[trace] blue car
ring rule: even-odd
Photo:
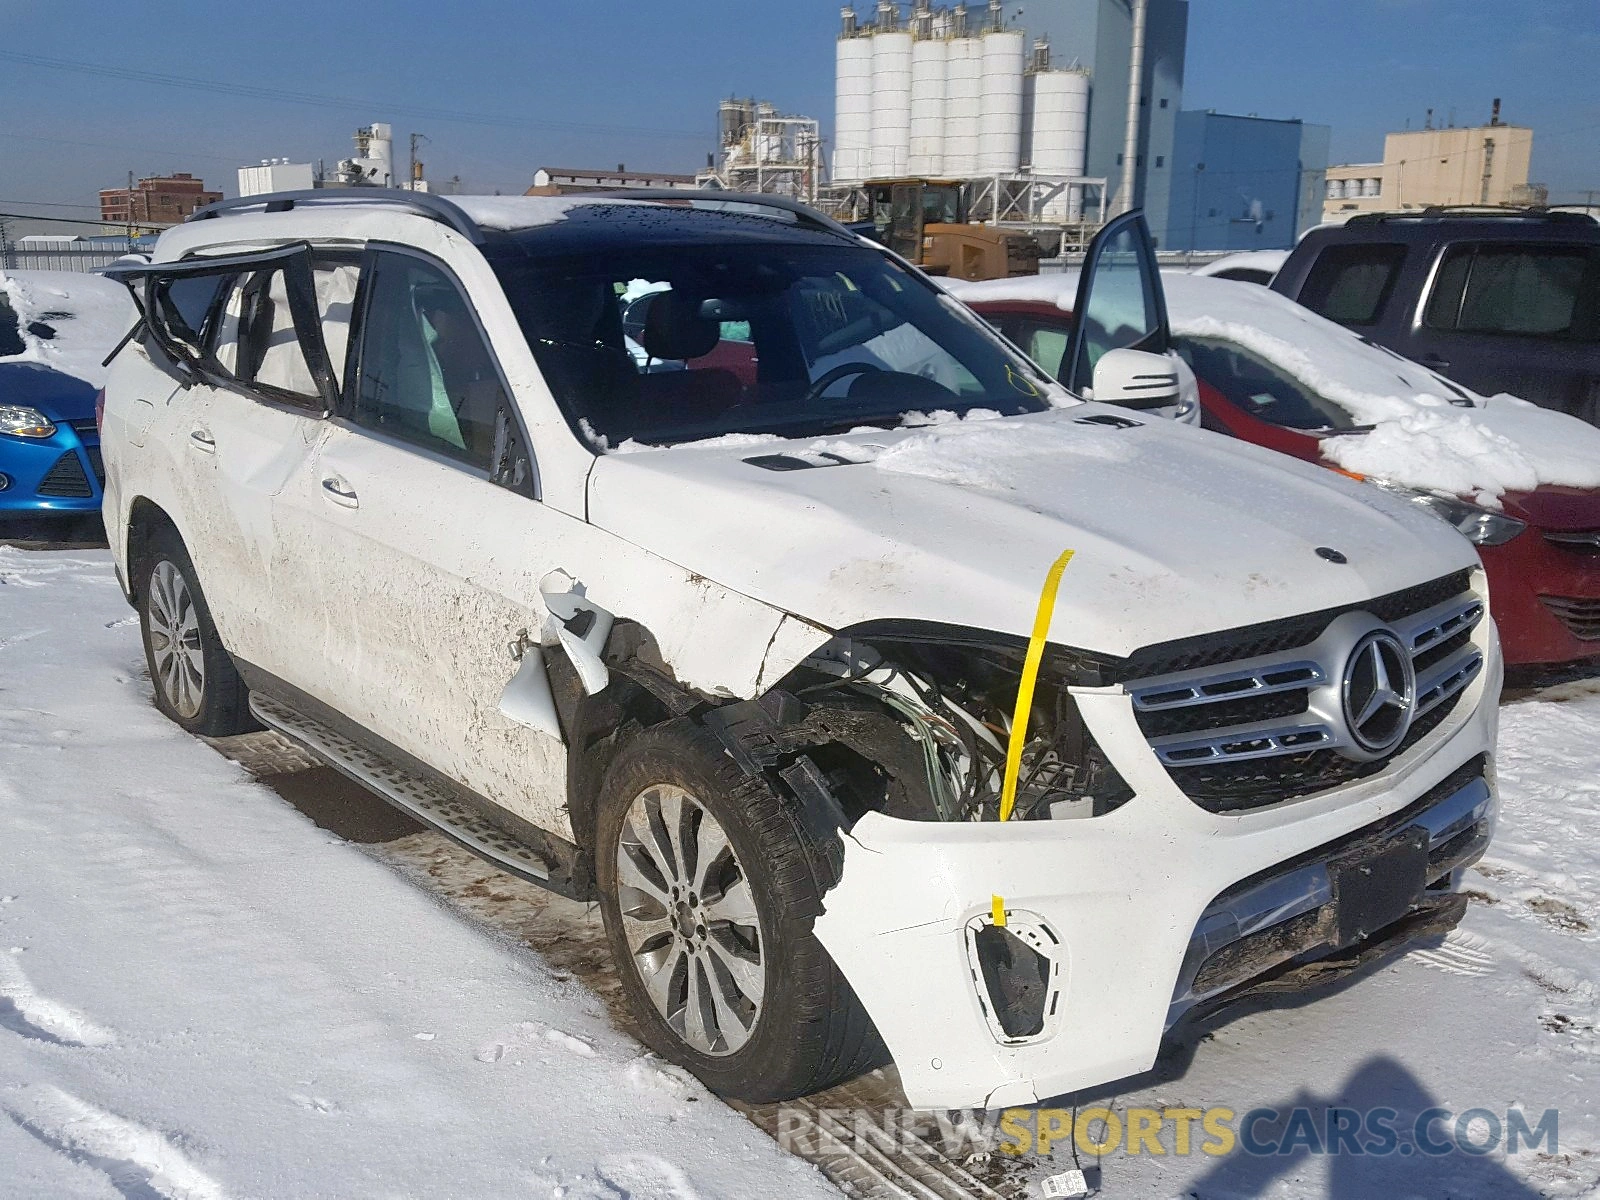
[[[18,271],[0,275],[0,526],[30,518],[97,516],[102,502],[103,472],[95,413],[98,385],[103,376],[102,360],[132,324],[134,313],[126,292],[120,286],[97,276],[58,272]]]
[[[97,514],[101,504],[103,472],[95,414],[97,389],[85,381],[36,363],[0,363],[0,517]]]

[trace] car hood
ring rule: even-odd
[[[836,630],[875,619],[921,620],[1024,635],[1031,629],[1047,569],[1066,548],[1076,552],[1059,591],[1051,641],[1120,656],[1144,645],[1356,602],[1475,565],[1471,545],[1430,514],[1327,471],[1222,437],[1160,421],[1136,421],[1117,408],[1087,404],[1037,415],[801,441],[746,438],[602,457],[590,475],[590,521],[689,570],[821,626]],[[1340,552],[1344,565],[1319,555],[1321,546]]]
[[[19,363],[0,363],[0,404],[16,404],[35,408],[54,421],[61,422],[85,420],[94,416],[96,389],[83,380],[39,364],[23,362]]]

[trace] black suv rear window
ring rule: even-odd
[[[1406,253],[1406,247],[1396,242],[1330,246],[1322,252],[1310,271],[1299,299],[1300,303],[1327,318],[1346,325],[1365,326],[1377,323],[1392,292]]]
[[[1443,260],[1424,314],[1424,324],[1436,330],[1567,339],[1588,342],[1600,341],[1600,246],[1514,243],[1468,243],[1451,247]]]

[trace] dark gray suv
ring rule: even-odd
[[[1600,425],[1600,224],[1586,215],[1532,210],[1474,209],[1425,209],[1416,213],[1360,215],[1341,227],[1315,229],[1303,239],[1271,283],[1275,291],[1485,395],[1506,392]]]

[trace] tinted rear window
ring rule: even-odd
[[[1324,317],[1346,325],[1362,326],[1376,324],[1392,292],[1406,253],[1406,247],[1402,244],[1377,243],[1330,246],[1321,253],[1308,275],[1298,301]]]
[[[1590,342],[1600,340],[1600,247],[1551,244],[1475,243],[1451,247],[1442,263],[1423,318],[1430,328],[1449,331],[1566,339]]]

